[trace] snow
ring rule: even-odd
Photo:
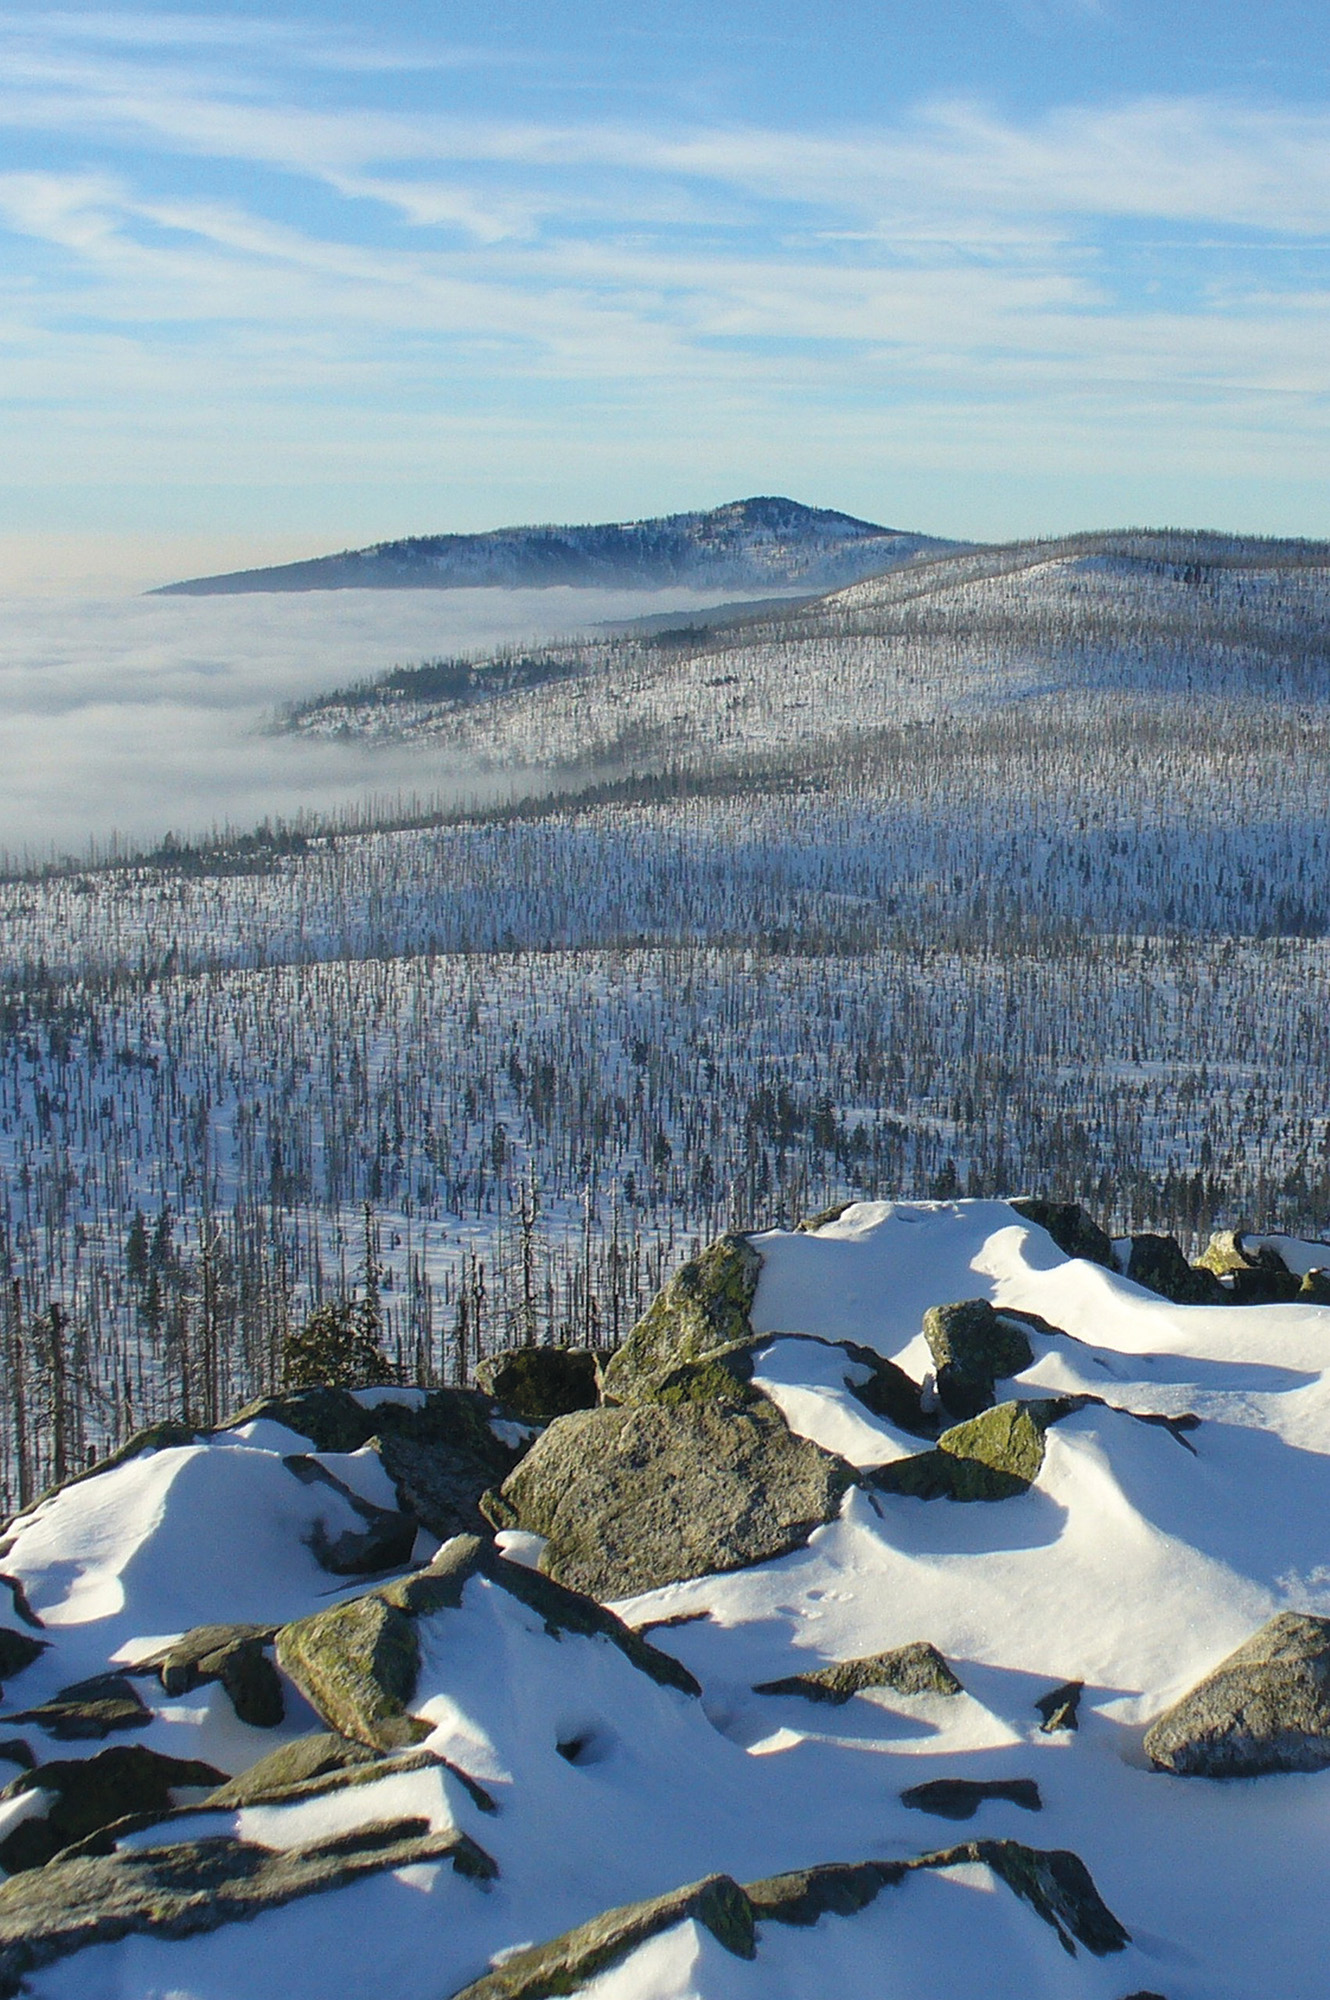
[[[968,1506],[852,1488],[837,1518],[780,1561],[661,1589],[617,1608],[700,1681],[700,1700],[654,1683],[607,1640],[559,1632],[485,1576],[467,1582],[460,1605],[421,1620],[422,1670],[412,1709],[431,1728],[425,1746],[487,1788],[499,1810],[486,1814],[447,1769],[400,1770],[296,1804],[191,1815],[181,1827],[296,1847],[399,1816],[462,1828],[497,1861],[499,1877],[485,1888],[435,1864],[391,1873],[193,1941],[134,1939],[84,1952],[32,1976],[35,2000],[244,2000],[276,1988],[296,2000],[443,2000],[504,1955],[624,1903],[723,1871],[741,1882],[817,1862],[903,1857],[983,1836],[1078,1852],[1133,1941],[1122,1955],[1069,1954],[1032,1910],[978,1864],[912,1875],[854,1916],[829,1915],[805,1930],[763,1923],[753,1962],[735,1959],[693,1921],[655,1936],[583,1989],[601,2000],[935,2000],[959,1990],[1005,2000],[1113,2000],[1143,1990],[1182,2000],[1322,2000],[1330,1934],[1324,1879],[1330,1824],[1330,1772],[1216,1784],[1152,1772],[1141,1746],[1148,1721],[1281,1607],[1330,1611],[1330,1308],[1174,1307],[1105,1269],[1071,1259],[1003,1202],[861,1203],[816,1232],[765,1232],[753,1320],[762,1338],[753,1377],[799,1431],[867,1466],[924,1446],[863,1411],[849,1391],[866,1371],[834,1343],[850,1339],[922,1373],[921,1313],[928,1305],[973,1296],[1048,1322],[1012,1395],[1089,1392],[1101,1397],[1051,1427],[1039,1479],[1022,1497]],[[257,1425],[247,1437],[153,1453],[67,1490],[26,1518],[6,1559],[48,1621],[53,1650],[5,1691],[12,1709],[103,1663],[116,1648],[203,1618],[293,1617],[350,1589],[318,1571],[304,1540],[315,1510],[344,1504],[283,1468],[281,1441]],[[871,1690],[837,1706],[755,1693],[755,1684],[926,1638],[941,1649],[965,1687],[958,1697]],[[962,1826],[903,1806],[903,1789],[935,1776],[1036,1780],[1042,1812],[989,1800]],[[220,1689],[157,1704],[145,1741],[221,1740]],[[1042,1735],[1035,1700],[1069,1678],[1086,1682],[1077,1734]],[[314,1718],[294,1700],[284,1733],[232,1729],[223,1768],[238,1768]],[[1203,1420],[1181,1436],[1134,1413],[1188,1411]],[[512,1559],[538,1559],[540,1538],[503,1535]],[[349,1483],[360,1452],[321,1459]]]

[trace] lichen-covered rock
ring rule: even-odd
[[[750,1315],[761,1267],[761,1256],[744,1236],[724,1235],[673,1275],[602,1372],[602,1395],[607,1402],[634,1402],[652,1379],[677,1363],[698,1360],[712,1350],[754,1338]]]
[[[1048,1734],[1077,1731],[1079,1705],[1084,1689],[1084,1682],[1077,1680],[1060,1685],[1037,1699],[1035,1706],[1041,1717],[1041,1733]]]
[[[929,1499],[943,1496],[956,1501],[997,1501],[1026,1493],[1042,1468],[1046,1432],[1050,1425],[1088,1403],[1089,1397],[1064,1397],[1002,1403],[942,1433],[935,1450],[895,1461],[877,1469],[870,1478],[878,1489]]]
[[[65,1687],[47,1701],[13,1715],[10,1720],[31,1722],[60,1741],[102,1738],[113,1733],[147,1727],[154,1715],[141,1699],[131,1680],[124,1674],[108,1673]]]
[[[195,1936],[254,1917],[305,1896],[341,1887],[373,1873],[448,1859],[457,1872],[481,1881],[494,1878],[496,1865],[468,1836],[453,1829],[431,1833],[427,1819],[414,1818],[359,1827],[315,1845],[277,1851],[226,1837],[61,1860],[21,1874],[0,1885],[0,1996],[15,1996],[31,1974],[77,1951],[139,1934],[168,1940]]]
[[[552,1996],[568,1995],[660,1933],[690,1919],[704,1925],[724,1948],[742,1959],[753,1959],[756,1949],[752,1906],[739,1886],[729,1876],[715,1875],[662,1896],[609,1910],[597,1918],[542,1945],[522,1951],[454,1996],[454,2000],[552,2000]]]
[[[285,1709],[280,1677],[267,1653],[278,1627],[240,1624],[194,1627],[173,1644],[140,1663],[140,1668],[155,1669],[167,1694],[175,1697],[208,1682],[219,1682],[230,1699],[238,1719],[254,1727],[275,1727],[283,1720]]]
[[[350,1769],[377,1768],[384,1762],[383,1753],[361,1742],[332,1732],[315,1732],[282,1745],[240,1773],[221,1784],[205,1803],[215,1807],[236,1807],[266,1802],[317,1781]]]
[[[594,1348],[532,1346],[504,1350],[481,1361],[474,1372],[477,1387],[522,1421],[541,1425],[580,1409],[594,1407],[599,1399],[599,1371],[604,1355]]]
[[[990,1780],[971,1780],[959,1778],[942,1778],[917,1785],[900,1792],[901,1801],[907,1808],[958,1821],[972,1819],[982,1803],[989,1800],[1005,1801],[1028,1811],[1042,1811],[1042,1799],[1036,1782],[1030,1779]]]
[[[938,1398],[949,1415],[958,1418],[972,1417],[993,1405],[995,1381],[1017,1374],[1033,1362],[1033,1351],[1024,1330],[1004,1319],[987,1300],[977,1299],[932,1307],[924,1314],[923,1331],[935,1364]]]
[[[1272,1619],[1152,1724],[1144,1739],[1146,1752],[1157,1767],[1181,1774],[1220,1778],[1253,1776],[1273,1772],[1318,1770],[1330,1766],[1330,1619],[1287,1611]]]
[[[491,1516],[501,1525],[527,1529],[547,1538],[540,1565],[548,1574],[597,1598],[625,1597],[699,1575],[731,1570],[773,1558],[803,1544],[814,1528],[835,1517],[856,1473],[843,1460],[791,1432],[775,1408],[761,1400],[750,1408],[703,1399],[671,1406],[649,1403],[577,1413],[550,1426],[490,1503]]]
[[[933,1694],[951,1697],[964,1693],[963,1686],[941,1653],[928,1641],[919,1641],[883,1653],[835,1663],[818,1669],[757,1684],[753,1691],[766,1695],[795,1695],[840,1706],[857,1694],[880,1686],[907,1695]]]
[[[156,1818],[172,1810],[178,1789],[215,1786],[225,1775],[207,1763],[168,1757],[139,1744],[110,1747],[84,1759],[53,1761],[21,1775],[0,1792],[0,1804],[37,1790],[50,1798],[44,1813],[23,1820],[0,1843],[0,1868],[10,1875],[45,1865],[62,1850],[93,1835],[131,1814]]]
[[[428,1567],[282,1629],[277,1638],[278,1662],[333,1731],[377,1752],[392,1751],[419,1741],[430,1729],[408,1713],[421,1669],[418,1621],[460,1606],[467,1581],[480,1574],[540,1614],[548,1630],[608,1638],[637,1667],[659,1683],[696,1696],[699,1685],[681,1664],[640,1638],[604,1607],[555,1580],[502,1558],[491,1544],[476,1536],[458,1536],[445,1545]]]
[[[1305,1273],[1300,1282],[1297,1296],[1300,1302],[1321,1305],[1330,1305],[1330,1271],[1318,1268]]]
[[[1023,1218],[1045,1229],[1057,1245],[1068,1257],[1085,1259],[1112,1270],[1116,1269],[1111,1237],[1077,1204],[1052,1202],[1030,1197],[1016,1197],[1008,1204]]]
[[[741,1887],[728,1876],[713,1876],[667,1895],[615,1909],[545,1944],[520,1951],[453,1996],[453,2000],[549,2000],[576,1992],[659,1934],[691,1919],[703,1924],[724,1948],[745,1961],[758,1956],[758,1925],[772,1923],[809,1928],[829,1914],[849,1919],[873,1903],[883,1889],[903,1883],[912,1873],[978,1863],[988,1867],[1053,1929],[1067,1951],[1074,1956],[1077,1942],[1099,1957],[1124,1949],[1130,1935],[1103,1902],[1080,1857],[1066,1850],[1039,1851],[1010,1840],[974,1840],[909,1859],[826,1864],[795,1870]]]
[[[1232,1302],[1231,1295],[1211,1270],[1189,1264],[1179,1244],[1172,1236],[1144,1233],[1133,1236],[1125,1275],[1132,1281],[1177,1304],[1226,1304]]]
[[[414,1619],[379,1593],[368,1593],[286,1626],[277,1635],[277,1662],[333,1730],[383,1751],[417,1742],[429,1729],[410,1718],[407,1709],[416,1688],[421,1658]]]
[[[378,1412],[365,1409],[348,1389],[322,1385],[288,1389],[253,1401],[227,1420],[222,1430],[236,1429],[257,1421],[270,1421],[281,1425],[308,1439],[316,1451],[337,1453],[357,1451],[374,1433]]]

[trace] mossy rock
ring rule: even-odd
[[[871,1476],[872,1484],[882,1490],[928,1499],[944,1497],[957,1501],[998,1501],[1028,1492],[1043,1464],[1046,1429],[1074,1410],[1084,1407],[1089,1398],[1067,1397],[1002,1403],[941,1434],[936,1449],[896,1461],[877,1469]]]
[[[616,1908],[548,1942],[514,1954],[500,1966],[455,1994],[454,2000],[547,2000],[576,1992],[600,1972],[619,1962],[655,1936],[691,1919],[703,1925],[729,1953],[749,1961],[756,1953],[754,1915],[747,1897],[730,1876],[714,1875],[662,1896]]]
[[[33,1973],[80,1950],[136,1936],[167,1940],[199,1936],[235,1922],[245,1922],[308,1895],[341,1888],[375,1873],[448,1860],[456,1872],[483,1883],[497,1875],[495,1863],[472,1839],[452,1828],[433,1833],[426,1818],[413,1818],[355,1828],[316,1845],[274,1851],[250,1842],[216,1836],[159,1847],[55,1860],[0,1884],[0,1995],[18,1995]]]
[[[605,1608],[555,1580],[504,1559],[480,1536],[458,1536],[443,1547],[429,1566],[364,1595],[281,1629],[277,1638],[278,1662],[334,1733],[378,1752],[393,1751],[420,1741],[431,1727],[408,1713],[420,1675],[419,1620],[460,1607],[467,1582],[481,1575],[538,1613],[552,1636],[564,1632],[609,1639],[637,1669],[662,1684],[696,1696],[698,1684],[682,1665],[640,1638]]]
[[[1145,1751],[1157,1767],[1182,1775],[1216,1778],[1248,1777],[1277,1772],[1322,1770],[1330,1766],[1330,1618],[1287,1612],[1278,1614],[1154,1722],[1144,1738]]]
[[[1093,1262],[1111,1270],[1116,1270],[1112,1240],[1079,1204],[1053,1202],[1031,1197],[1015,1197],[1008,1205],[1026,1220],[1043,1228],[1066,1256]]]
[[[609,1403],[635,1402],[653,1378],[682,1363],[698,1360],[713,1350],[754,1339],[750,1316],[761,1268],[761,1257],[744,1235],[724,1235],[673,1275],[602,1372],[602,1397]]]
[[[277,1635],[277,1662],[333,1730],[380,1750],[394,1749],[417,1741],[429,1730],[406,1713],[419,1679],[420,1651],[414,1619],[379,1594],[374,1592],[343,1603],[282,1628]]]
[[[316,1732],[282,1745],[237,1775],[223,1782],[204,1804],[213,1808],[232,1808],[268,1802],[318,1781],[354,1769],[380,1769],[385,1754],[362,1742],[331,1732]]]
[[[941,1653],[930,1642],[918,1641],[886,1652],[832,1664],[825,1667],[755,1685],[754,1692],[766,1695],[792,1695],[840,1706],[859,1693],[876,1688],[887,1688],[909,1696],[929,1694],[953,1697],[964,1692],[963,1686]]]
[[[1232,1303],[1232,1295],[1210,1269],[1189,1264],[1175,1237],[1145,1233],[1133,1236],[1125,1274],[1130,1280],[1176,1304],[1195,1305],[1218,1305]]]
[[[477,1387],[503,1405],[504,1409],[523,1422],[541,1425],[580,1409],[594,1407],[599,1399],[599,1371],[607,1351],[590,1348],[531,1346],[508,1349],[481,1360],[474,1373]]]
[[[993,1405],[995,1381],[1015,1375],[1031,1365],[1034,1356],[1027,1334],[1018,1326],[1005,1321],[988,1300],[977,1299],[932,1307],[924,1314],[923,1331],[935,1364],[938,1397],[949,1416],[971,1417]]]
[[[703,1925],[723,1948],[744,1961],[757,1956],[758,1927],[769,1922],[807,1929],[829,1914],[849,1919],[873,1903],[884,1889],[903,1883],[914,1873],[978,1863],[986,1866],[1049,1925],[1072,1956],[1078,1943],[1099,1957],[1119,1951],[1130,1941],[1128,1933],[1104,1903],[1080,1857],[1066,1850],[1039,1851],[1010,1840],[974,1840],[906,1859],[824,1864],[792,1871],[740,1887],[729,1876],[713,1876],[664,1896],[617,1908],[542,1945],[522,1950],[454,1995],[452,2000],[549,2000],[579,1991],[596,1976],[621,1963],[650,1939],[691,1919]]]
[[[167,1695],[178,1696],[209,1682],[221,1683],[239,1720],[253,1727],[276,1727],[284,1718],[284,1700],[280,1678],[266,1651],[274,1639],[278,1627],[240,1624],[195,1627],[161,1652],[140,1664],[156,1670]]]
[[[0,1866],[8,1875],[43,1866],[68,1846],[84,1841],[128,1815],[143,1815],[150,1821],[172,1811],[176,1789],[214,1787],[225,1775],[207,1763],[168,1757],[138,1744],[131,1746],[113,1746],[85,1759],[52,1761],[13,1780],[0,1795],[0,1802],[7,1802],[37,1789],[52,1796],[45,1814],[24,1820],[0,1843]]]
[[[836,1517],[845,1492],[858,1476],[844,1461],[793,1433],[765,1398],[748,1407],[710,1399],[667,1405],[651,1402],[577,1413],[550,1426],[488,1505],[492,1520],[546,1536],[541,1570],[597,1598],[627,1597],[692,1577],[750,1566],[802,1546],[814,1528]]]

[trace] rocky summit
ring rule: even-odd
[[[576,1993],[602,2000],[939,2000],[958,1991],[994,2000],[1314,2000],[1330,1958],[1324,1823],[1330,1783],[1330,1393],[1330,1309],[1314,1284],[1330,1246],[1232,1229],[1194,1261],[1169,1237],[1112,1238],[1084,1208],[1034,1199],[850,1204],[797,1230],[725,1237],[682,1263],[617,1349],[519,1349],[487,1357],[475,1387],[298,1388],[264,1398],[214,1429],[164,1424],[44,1496],[5,1528],[0,1633],[0,2000],[247,2000],[269,1991],[300,2000],[541,2000]]]

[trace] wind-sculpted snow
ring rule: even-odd
[[[41,1768],[103,1753],[101,1741],[49,1743],[22,1714],[62,1685],[149,1658],[198,1615],[282,1624],[377,1590],[409,1610],[416,1664],[401,1686],[412,1741],[383,1759],[361,1745],[328,1765],[326,1724],[284,1674],[285,1720],[272,1730],[240,1725],[216,1683],[172,1699],[148,1672],[134,1680],[152,1719],[132,1739],[234,1779],[214,1804],[198,1788],[105,1832],[87,1860],[53,1859],[0,1887],[0,1974],[22,1964],[32,2000],[250,2000],[262,1990],[313,2000],[584,1993],[606,2000],[878,2000],[975,1991],[999,2000],[1121,2000],[1130,1993],[1180,2000],[1320,2000],[1330,1929],[1324,1889],[1327,1768],[1217,1781],[1150,1767],[1148,1727],[1278,1613],[1330,1611],[1322,1529],[1330,1503],[1330,1306],[1173,1306],[1105,1267],[1066,1257],[1043,1229],[996,1201],[856,1204],[814,1230],[759,1232],[752,1391],[770,1398],[795,1432],[852,1453],[860,1471],[837,1516],[782,1559],[683,1581],[611,1608],[694,1676],[667,1686],[555,1586],[510,1565],[541,1560],[539,1537],[500,1535],[508,1560],[460,1541],[399,1581],[316,1579],[307,1514],[326,1490],[292,1479],[282,1460],[312,1442],[270,1422],[153,1451],[69,1487],[12,1528],[3,1567],[21,1580],[47,1649],[6,1684],[0,1736],[23,1736],[38,1761],[27,1790],[0,1804],[0,1844],[48,1812]],[[875,1484],[875,1468],[931,1449],[855,1403],[874,1353],[926,1379],[925,1310],[960,1298],[984,1299],[1026,1331],[1033,1359],[1003,1391],[1063,1399],[1029,1490],[995,1501],[922,1500]],[[206,1919],[169,1914],[204,1864],[243,1887]],[[385,1497],[374,1446],[318,1458],[368,1500]],[[904,1692],[874,1660],[930,1646],[942,1657],[925,1692]],[[273,1749],[299,1740],[321,1777],[243,1782]],[[156,1881],[160,1921],[95,1930],[87,1897],[129,1912]],[[857,1660],[842,1699],[812,1699],[800,1679]],[[10,1943],[23,1908],[45,1953]],[[279,1637],[278,1660],[306,1657]]]

